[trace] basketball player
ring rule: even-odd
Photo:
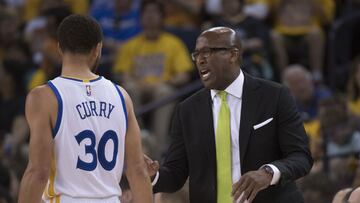
[[[106,79],[93,73],[97,66],[100,58],[102,45],[102,32],[97,22],[90,17],[79,15],[72,15],[64,19],[58,29],[59,48],[62,55],[63,62],[61,76],[49,81],[47,85],[36,88],[28,94],[26,105],[26,116],[30,127],[29,162],[21,183],[19,199],[19,203],[39,203],[42,197],[45,202],[78,203],[118,203],[121,192],[119,185],[124,166],[126,175],[133,193],[134,202],[148,203],[153,201],[150,181],[144,164],[140,142],[139,129],[133,110],[132,102],[125,90]]]

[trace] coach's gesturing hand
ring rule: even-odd
[[[250,171],[241,176],[240,180],[234,184],[233,185],[233,189],[232,193],[234,201],[235,203],[241,196],[240,203],[244,203],[246,199],[250,203],[253,201],[257,193],[262,190],[266,188],[270,185],[272,179],[272,175],[268,173],[263,169],[261,169],[254,171]]]
[[[153,178],[156,174],[158,171],[160,167],[160,166],[159,162],[155,160],[156,161],[154,161],[146,155],[144,153],[144,160],[147,166],[148,173],[151,178],[153,179]]]

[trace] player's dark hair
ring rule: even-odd
[[[63,20],[58,28],[57,33],[60,49],[64,52],[69,52],[77,54],[86,54],[90,53],[91,49],[97,46],[98,43],[102,41],[102,31],[100,26],[96,20],[89,16],[83,15],[79,15],[75,14],[67,17]]]

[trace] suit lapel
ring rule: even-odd
[[[251,132],[252,125],[254,122],[254,120],[259,100],[258,95],[257,95],[255,90],[257,89],[258,85],[256,80],[250,76],[248,74],[244,73],[245,79],[244,77],[244,82],[242,100],[241,114],[240,127],[239,137],[240,153],[241,166],[243,166],[244,160],[244,158],[248,144],[249,139]]]
[[[203,91],[200,96],[194,112],[196,112],[195,115],[198,115],[199,122],[200,136],[199,147],[203,148],[206,151],[207,155],[208,163],[205,164],[207,164],[209,169],[214,169],[213,174],[214,174],[214,178],[216,181],[216,163],[215,138],[213,122],[212,104],[210,90],[206,89],[203,89]]]

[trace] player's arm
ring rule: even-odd
[[[132,102],[129,96],[123,88],[121,90],[125,98],[128,116],[128,127],[126,135],[125,148],[125,154],[126,168],[125,172],[128,179],[134,200],[135,203],[148,203],[152,202],[152,188],[150,180],[143,157],[143,153],[141,147],[140,131],[134,112]]]
[[[27,96],[25,109],[26,117],[30,130],[29,159],[27,167],[21,182],[19,196],[19,203],[37,203],[41,202],[41,197],[48,179],[53,145],[50,110],[53,105],[57,105],[55,97],[48,86],[42,86],[32,90]]]

